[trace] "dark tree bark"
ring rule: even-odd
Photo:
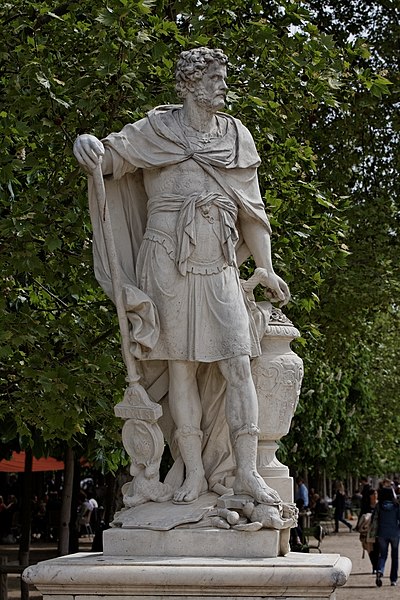
[[[67,555],[69,550],[70,536],[71,508],[73,492],[74,474],[74,454],[71,447],[67,447],[65,455],[64,485],[63,487],[62,502],[60,518],[60,531],[58,549],[59,556]]]
[[[79,551],[79,531],[76,526],[76,520],[78,504],[78,498],[80,487],[80,465],[79,460],[75,457],[74,461],[73,484],[73,488],[71,506],[71,516],[69,526],[70,535],[69,536],[69,553],[75,553]]]
[[[20,520],[21,528],[21,534],[19,550],[19,564],[29,566],[30,541],[31,535],[32,494],[32,468],[33,458],[32,449],[28,448],[25,452],[25,467],[23,477],[22,489],[21,514]],[[21,600],[29,600],[29,586],[21,579]]]

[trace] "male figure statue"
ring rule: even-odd
[[[202,461],[202,408],[197,379],[199,367],[202,363],[217,363],[226,383],[226,414],[236,465],[234,492],[248,494],[261,503],[276,503],[280,496],[257,474],[256,463],[258,436],[258,403],[250,369],[250,358],[261,353],[258,337],[248,301],[239,281],[238,265],[251,254],[263,275],[263,285],[269,288],[271,297],[285,305],[289,299],[289,291],[285,282],[275,274],[271,261],[270,228],[259,191],[256,171],[259,160],[250,132],[237,120],[220,112],[225,102],[227,57],[219,50],[198,48],[181,53],[176,72],[177,89],[184,105],[158,107],[137,123],[127,125],[120,133],[110,135],[102,142],[90,135],[81,135],[75,143],[74,152],[81,166],[90,174],[97,166],[101,156],[103,174],[116,180],[141,170],[147,201],[147,222],[136,260],[136,285],[152,299],[158,309],[160,333],[157,343],[146,353],[145,360],[168,360],[169,376],[169,406],[176,428],[176,440],[186,469],[183,484],[175,491],[174,501],[191,502],[208,488]]]

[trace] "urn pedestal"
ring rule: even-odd
[[[252,373],[259,402],[259,426],[260,430],[258,450],[258,471],[263,478],[281,494],[283,500],[289,502],[293,501],[293,484],[288,467],[282,464],[277,458],[278,441],[288,433],[298,403],[303,375],[303,361],[290,347],[290,343],[301,335],[280,309],[273,308],[269,322],[261,341],[262,355],[252,360]]]

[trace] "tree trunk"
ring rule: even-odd
[[[27,448],[25,452],[25,464],[22,489],[21,516],[20,522],[21,524],[21,535],[19,549],[19,561],[20,565],[29,566],[29,558],[31,531],[32,496],[32,470],[33,456],[31,448]],[[21,600],[29,600],[29,586],[21,579]]]
[[[323,488],[322,492],[324,500],[326,498],[328,494],[327,489],[327,481],[326,472],[324,468],[323,473]]]
[[[72,497],[71,506],[71,517],[69,525],[70,534],[69,537],[69,553],[77,553],[79,550],[79,532],[76,526],[76,522],[78,503],[78,497],[80,489],[80,464],[78,459],[74,458],[73,485]]]
[[[74,472],[74,454],[72,448],[68,446],[66,450],[65,457],[64,483],[63,487],[62,500],[60,519],[60,528],[58,548],[58,555],[61,556],[68,554],[69,550],[70,523],[71,519],[71,507],[73,490]]]

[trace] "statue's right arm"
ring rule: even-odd
[[[85,134],[78,136],[74,143],[73,150],[75,156],[80,165],[86,173],[92,174],[95,169],[101,160],[103,174],[110,174],[112,171],[112,166],[111,157],[107,151],[106,153],[104,146],[100,140],[94,136],[89,134]]]

